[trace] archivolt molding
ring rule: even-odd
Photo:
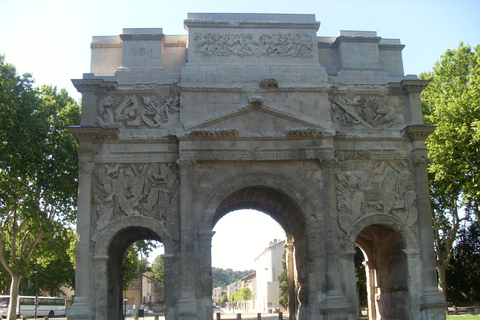
[[[298,205],[304,216],[309,215],[314,215],[314,210],[310,201],[307,197],[307,191],[301,190],[280,176],[267,173],[252,172],[237,176],[234,176],[227,180],[222,182],[222,184],[210,193],[205,203],[202,221],[206,226],[211,226],[215,213],[221,204],[229,195],[238,190],[248,187],[256,187],[254,186],[268,187],[282,192],[288,195]]]
[[[95,246],[95,257],[108,256],[108,250],[111,242],[119,232],[126,229],[135,228],[142,228],[150,230],[158,235],[165,248],[165,254],[171,254],[175,252],[173,240],[165,226],[155,219],[143,216],[127,216],[112,222],[98,234],[97,240]]]
[[[362,217],[355,222],[350,228],[347,233],[342,244],[344,248],[348,248],[350,246],[354,246],[357,238],[361,231],[367,227],[373,225],[383,225],[391,228],[401,234],[404,240],[405,250],[417,249],[417,242],[413,233],[401,220],[396,217],[382,213],[374,213],[369,215]]]

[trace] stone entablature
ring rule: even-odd
[[[443,301],[436,284],[426,168],[428,161],[424,141],[432,129],[422,123],[420,93],[428,83],[413,76],[404,76],[400,40],[382,38],[369,31],[341,31],[337,37],[317,37],[318,23],[313,15],[208,14],[194,13],[184,22],[189,34],[185,36],[164,35],[162,29],[125,29],[121,36],[93,37],[91,71],[73,82],[83,96],[81,126],[71,129],[79,142],[79,188],[76,301],[72,307],[71,319],[117,319],[121,317],[121,259],[126,248],[137,239],[161,240],[165,247],[166,319],[212,319],[211,242],[215,223],[233,209],[256,208],[273,217],[285,230],[287,237],[287,255],[291,319],[303,320],[355,318],[356,293],[353,257],[355,244],[364,250],[368,264],[371,319],[381,319],[400,313],[402,319],[444,319]]]

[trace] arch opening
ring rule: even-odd
[[[368,308],[369,319],[373,320],[386,319],[408,319],[409,302],[410,296],[408,286],[408,266],[407,257],[404,252],[405,246],[405,241],[401,233],[386,225],[374,224],[366,227],[359,233],[356,239],[356,244],[361,250],[365,256],[365,269],[367,284]]]
[[[150,240],[162,243],[160,237],[153,231],[147,228],[141,227],[132,227],[121,230],[113,237],[108,248],[107,275],[107,286],[108,294],[107,299],[108,319],[112,320],[120,319],[124,319],[131,309],[137,309],[141,306],[148,306],[150,302],[154,301],[156,292],[159,288],[155,285],[155,281],[148,279],[137,270],[135,271],[129,270],[129,263],[132,257],[126,257],[129,248],[143,240]],[[141,287],[145,281],[148,286],[146,293],[139,292],[138,296],[132,297],[127,297],[127,289],[126,282],[131,281],[133,288],[140,286],[140,292],[142,289]],[[131,275],[130,272],[135,272],[135,275]],[[165,291],[163,293],[165,298]]]
[[[300,275],[306,275],[306,259],[305,222],[304,215],[299,205],[287,193],[269,186],[249,186],[237,190],[227,195],[218,206],[212,219],[211,227],[212,229],[217,225],[218,221],[231,212],[239,210],[255,210],[267,215],[280,225],[285,233],[286,239],[280,257],[283,258],[283,251],[285,251],[286,276],[288,292],[288,312],[292,315],[291,319],[297,318],[297,313],[301,305],[306,306],[308,303],[308,295],[299,295],[301,289],[307,287],[307,278]],[[257,302],[257,309],[264,308],[263,303]],[[275,276],[276,279],[280,274],[277,269]],[[272,274],[269,274],[270,280],[277,280],[272,278]],[[268,302],[265,308],[268,310]]]

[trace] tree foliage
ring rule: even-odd
[[[480,45],[473,49],[461,43],[456,50],[448,50],[435,65],[432,72],[422,74],[421,78],[431,80],[429,85],[422,94],[425,122],[436,126],[435,132],[428,137],[427,142],[429,156],[433,161],[429,171],[433,173],[435,181],[441,181],[445,184],[440,187],[447,188],[454,194],[461,195],[466,202],[473,201],[477,205],[475,214],[478,218],[478,200],[480,196],[480,177],[478,157],[480,149]]]
[[[152,264],[150,276],[155,279],[163,283],[164,283],[165,279],[164,270],[164,261],[161,255],[160,255],[155,258],[153,263]]]
[[[451,258],[451,252],[462,217],[458,214],[461,208],[467,206],[478,221],[479,215],[480,177],[478,155],[480,151],[480,84],[480,45],[473,49],[461,43],[456,50],[447,50],[433,67],[433,71],[421,74],[419,78],[432,81],[422,94],[422,105],[425,123],[435,125],[436,129],[426,140],[429,156],[432,160],[429,170],[435,241],[440,287],[445,293],[445,277],[446,268]]]
[[[156,242],[148,240],[140,240],[135,242],[129,247],[128,247],[124,255],[123,264],[125,271],[123,281],[123,289],[127,290],[130,285],[134,280],[138,278],[139,273],[146,273],[151,271],[150,267],[147,260],[148,255],[152,252],[152,250],[158,247]]]
[[[256,271],[254,270],[235,271],[232,269],[226,269],[212,267],[212,272],[213,288],[221,287],[224,289],[226,289],[228,285],[235,282],[240,280],[244,277]]]
[[[15,319],[16,298],[21,279],[30,275],[32,265],[31,260],[38,243],[61,221],[73,221],[75,215],[77,183],[77,145],[66,127],[80,123],[80,109],[77,103],[63,90],[58,91],[55,87],[44,86],[40,89],[34,88],[30,74],[18,75],[14,66],[5,62],[5,57],[0,55],[0,262],[11,277],[10,294],[9,319]]]
[[[480,225],[476,223],[471,223],[469,227],[461,230],[458,241],[453,251],[453,257],[451,262],[447,269],[447,299],[454,302],[465,301],[473,302],[476,307],[476,314],[480,313]]]
[[[38,283],[38,287],[40,291],[51,296],[59,296],[61,293],[60,287],[65,286],[74,287],[75,271],[75,258],[74,251],[76,240],[76,235],[74,231],[59,225],[45,240],[40,242],[37,249],[34,254],[33,260],[34,266],[31,268],[37,270]]]
[[[287,270],[286,253],[286,249],[283,253],[282,260],[282,272],[277,278],[279,282],[280,292],[279,303],[284,307],[282,308],[288,309],[289,300],[288,285]]]

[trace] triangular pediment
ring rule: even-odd
[[[187,130],[210,129],[229,129],[233,128],[237,130],[241,136],[249,135],[284,136],[287,131],[297,129],[319,128],[327,129],[327,124],[324,125],[300,118],[292,114],[286,113],[264,105],[261,101],[256,101],[251,99],[250,104],[242,108],[204,121],[186,128]]]

